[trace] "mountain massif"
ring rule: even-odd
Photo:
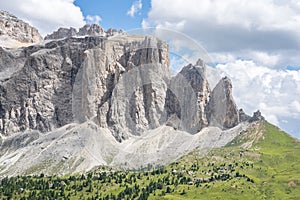
[[[25,44],[14,48],[2,45],[0,49],[0,133],[1,137],[0,156],[0,174],[5,175],[34,174],[40,173],[51,174],[63,174],[88,171],[97,166],[103,165],[127,169],[140,169],[146,166],[166,164],[195,149],[204,149],[225,146],[237,136],[245,132],[254,124],[263,119],[258,110],[252,117],[245,114],[242,109],[238,109],[232,95],[232,83],[228,77],[222,78],[214,88],[210,87],[206,74],[206,66],[200,58],[195,64],[186,65],[176,76],[171,76],[168,46],[165,42],[151,35],[133,35],[111,29],[106,31],[98,25],[86,25],[78,30],[61,28],[43,39],[34,28],[5,12],[0,12],[1,38],[9,38]]]

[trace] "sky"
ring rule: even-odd
[[[98,23],[105,29],[111,28],[120,29],[130,32],[129,30],[153,27],[157,29],[171,30],[184,36],[185,40],[189,40],[198,45],[201,50],[201,54],[185,55],[187,59],[193,62],[205,52],[209,57],[209,64],[219,71],[221,75],[230,77],[233,83],[233,93],[238,106],[250,114],[259,109],[267,120],[300,139],[300,4],[300,0],[262,0],[258,1],[240,0],[141,0],[46,0],[11,0],[0,2],[0,9],[9,11],[37,28],[43,36],[61,27],[73,27],[78,28],[87,23]],[[173,41],[176,49],[183,49],[186,43],[175,39]],[[173,35],[168,33],[161,36],[166,37]],[[173,67],[178,70],[178,66]]]

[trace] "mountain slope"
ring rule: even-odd
[[[117,142],[110,131],[104,128],[100,128],[94,123],[90,121],[82,124],[71,124],[46,134],[42,134],[36,131],[34,132],[30,131],[6,138],[1,142],[0,155],[0,175],[23,175],[38,174],[42,173],[51,175],[56,174],[60,175],[79,172],[85,172],[93,168],[101,165],[124,169],[137,169],[151,165],[155,166],[166,164],[187,153],[197,148],[206,148],[221,147],[225,145],[240,133],[247,130],[249,123],[242,123],[231,129],[224,131],[216,127],[209,127],[202,130],[199,133],[192,135],[183,131],[175,130],[171,127],[167,126],[163,126],[146,132],[141,136],[132,137],[121,143]]]
[[[263,120],[252,125],[248,130],[236,137],[234,141],[228,144],[226,147],[214,149],[207,149],[207,154],[203,158],[203,150],[196,150],[191,153],[164,167],[149,171],[148,170],[135,172],[125,171],[117,171],[107,168],[98,168],[84,175],[69,176],[61,177],[44,177],[44,175],[33,177],[15,177],[7,179],[2,179],[0,190],[1,198],[8,196],[18,199],[25,197],[33,199],[39,196],[54,198],[64,197],[72,199],[190,199],[300,199],[300,145],[299,141],[291,137],[274,126]]]

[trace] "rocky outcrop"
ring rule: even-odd
[[[207,80],[205,76],[205,72],[206,68],[202,60],[198,60],[195,65],[190,64],[184,67],[171,81],[170,87],[168,88],[166,109],[168,114],[169,119],[168,124],[176,124],[175,127],[188,132],[193,133],[197,133],[203,128],[208,126],[208,122],[205,110],[208,104],[210,92],[210,88]]]
[[[247,120],[251,123],[252,122],[264,120],[266,119],[262,116],[260,111],[258,110],[255,112],[254,112],[252,117]]]
[[[0,11],[0,39],[4,40],[5,38],[6,40],[11,39],[17,41],[21,43],[37,43],[41,41],[42,39],[37,29],[34,28],[27,23],[10,14],[9,13],[4,11]]]
[[[103,28],[100,26],[96,24],[88,25],[88,24],[79,29],[78,34],[80,36],[90,35],[91,36],[106,36],[106,34]]]
[[[55,31],[51,34],[46,36],[45,39],[46,40],[60,39],[64,38],[68,38],[74,36],[78,35],[77,34],[77,30],[76,29],[71,27],[71,28],[67,29],[69,28],[60,28],[56,31]]]
[[[232,93],[232,85],[230,79],[227,77],[223,77],[219,82],[213,90],[211,94],[211,97],[207,109],[209,125],[213,126],[217,126],[223,129],[226,129],[231,128],[235,126],[239,123],[239,112],[233,98]]]
[[[110,37],[119,34],[123,33],[122,29],[118,31],[114,29],[111,29],[111,28],[106,31],[100,26],[97,24],[95,24],[89,25],[88,24],[84,26],[77,31],[75,28],[60,28],[56,31],[55,31],[51,34],[47,35],[45,38],[45,40],[51,40],[67,38],[71,37],[90,36],[95,36]]]
[[[240,122],[247,122],[251,123],[253,122],[265,120],[266,119],[262,116],[260,111],[258,109],[257,111],[253,113],[252,117],[246,114],[243,110],[244,109],[240,109],[239,112],[239,118]]]
[[[239,109],[239,120],[242,122],[248,121],[251,117],[245,113],[243,109]]]

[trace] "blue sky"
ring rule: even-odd
[[[150,7],[150,1],[142,1],[142,7],[133,17],[127,14],[130,9],[132,5],[135,1],[125,0],[109,0],[111,1],[103,0],[77,0],[73,3],[80,7],[84,16],[91,15],[93,16],[96,15],[100,16],[102,20],[100,23],[102,27],[106,29],[111,28],[127,30],[139,28],[141,27],[142,20],[147,17]]]
[[[230,77],[233,83],[233,92],[238,106],[250,114],[259,109],[267,120],[299,138],[300,138],[300,16],[300,0],[262,0],[258,1],[240,0],[134,0],[53,0],[49,1],[25,0],[2,0],[0,4],[1,9],[9,11],[37,28],[40,32],[44,36],[62,27],[68,28],[73,27],[78,29],[87,23],[97,22],[105,29],[113,28],[127,31],[138,28],[154,27],[158,30],[166,29],[171,30],[158,36],[169,41],[174,45],[171,54],[193,63],[207,53],[211,62],[221,75]],[[183,62],[172,60],[172,64],[182,64],[170,67],[179,71]]]

